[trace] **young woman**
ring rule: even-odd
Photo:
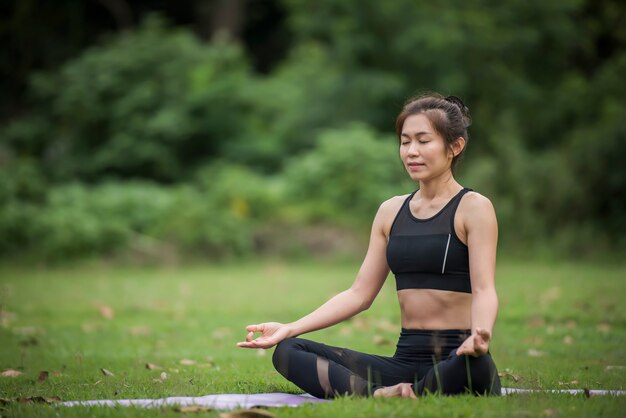
[[[498,301],[494,283],[497,237],[497,223],[493,206],[487,198],[460,185],[453,176],[453,169],[466,148],[470,121],[469,111],[459,98],[428,94],[408,101],[396,119],[400,157],[410,177],[419,184],[419,189],[410,195],[394,197],[382,203],[374,220],[367,254],[352,286],[332,298],[313,312],[290,324],[271,322],[248,326],[246,341],[238,343],[240,347],[267,348],[277,345],[273,357],[274,366],[286,378],[308,393],[318,397],[342,395],[415,397],[430,392],[449,394],[473,393],[499,395],[501,389],[496,367],[488,350],[498,309]],[[369,308],[382,286],[390,270],[395,274],[402,329],[395,354],[391,357],[367,354],[293,337],[339,323]]]

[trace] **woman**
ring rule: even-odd
[[[332,298],[310,314],[290,324],[271,322],[248,326],[246,341],[238,343],[240,347],[267,348],[277,345],[273,358],[274,366],[282,375],[305,391],[317,397],[331,397],[344,394],[390,397],[413,397],[431,392],[446,394],[500,394],[500,383],[495,365],[488,350],[498,309],[498,302],[494,283],[497,237],[497,223],[493,206],[487,198],[460,185],[453,176],[453,169],[466,148],[470,118],[468,109],[459,98],[428,94],[408,101],[396,119],[400,157],[410,177],[419,184],[419,189],[410,195],[394,197],[382,203],[374,220],[367,255],[352,286]],[[377,356],[293,337],[334,325],[368,309],[383,285],[390,270],[394,272],[401,311],[402,330],[394,357]],[[254,338],[254,332],[262,332],[258,338]]]

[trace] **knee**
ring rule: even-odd
[[[279,343],[275,348],[272,358],[272,362],[276,370],[284,376],[287,376],[289,360],[290,356],[294,349],[297,349],[298,342],[298,338],[287,338]]]

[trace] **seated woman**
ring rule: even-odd
[[[493,206],[487,198],[460,185],[454,178],[453,171],[468,143],[469,110],[458,97],[429,94],[408,101],[396,119],[396,127],[400,157],[411,179],[419,184],[419,189],[408,195],[394,197],[382,203],[374,220],[367,254],[352,286],[329,300],[313,312],[290,324],[271,322],[248,326],[246,341],[237,344],[242,348],[269,348],[277,344],[273,357],[274,367],[286,378],[308,393],[321,398],[350,394],[361,396],[410,397],[436,392],[448,395],[466,393],[499,395],[501,387],[496,367],[488,350],[498,309],[498,301],[494,282],[497,239],[497,223]],[[391,270],[395,274],[402,329],[395,353],[391,358],[331,346],[295,337],[305,333],[332,326],[369,308]]]

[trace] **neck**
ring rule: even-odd
[[[419,182],[420,187],[419,189],[420,197],[426,199],[431,200],[437,197],[453,195],[459,191],[460,185],[453,177],[451,170],[449,170],[438,177]]]

